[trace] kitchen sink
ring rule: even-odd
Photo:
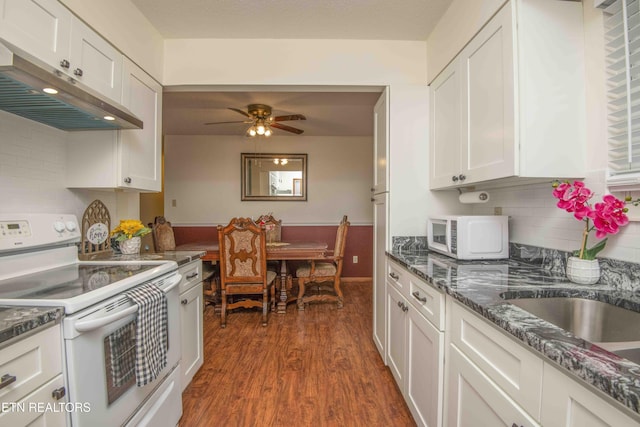
[[[557,297],[553,298],[531,298],[509,299],[505,301],[522,309],[577,336],[598,346],[635,362],[640,363],[640,313],[622,308],[606,303],[582,298],[568,297]]]

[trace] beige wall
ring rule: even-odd
[[[249,216],[254,217],[271,212],[288,225],[305,224],[337,224],[344,213],[348,215],[352,224],[372,224],[372,208],[369,189],[372,181],[372,137],[313,137],[273,136],[266,140],[249,139],[242,136],[166,136],[165,141],[165,215],[174,225],[209,225],[226,224],[234,216]],[[304,202],[286,202],[240,201],[240,156],[242,152],[251,153],[308,153],[308,200]],[[177,207],[171,206],[174,199]]]

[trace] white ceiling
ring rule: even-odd
[[[203,123],[214,122],[247,120],[240,114],[227,108],[232,107],[246,111],[247,104],[257,103],[270,105],[273,109],[272,116],[299,114],[306,116],[307,120],[280,122],[283,124],[303,130],[302,136],[371,136],[373,132],[373,106],[381,94],[377,92],[268,92],[165,92],[163,103],[163,133],[169,135],[244,135],[249,125],[241,123],[207,125]],[[274,136],[295,136],[297,135],[274,128]]]
[[[383,40],[425,40],[452,0],[180,0],[131,0],[165,38],[336,39]],[[163,134],[174,134],[244,135],[246,128],[244,124],[202,125],[206,122],[234,120],[242,120],[242,115],[227,109],[231,107],[245,109],[249,103],[261,103],[273,106],[273,116],[298,113],[306,116],[308,120],[283,123],[305,130],[303,136],[364,136],[373,134],[372,110],[379,93],[299,92],[260,92],[244,90],[240,92],[203,91],[199,92],[165,92],[163,104]],[[273,135],[295,135],[277,129]]]
[[[453,0],[221,0],[131,0],[165,38],[216,38],[297,39],[350,39],[373,40],[426,40],[433,27]]]

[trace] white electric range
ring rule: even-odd
[[[68,420],[72,426],[146,425],[175,426],[182,414],[180,378],[180,337],[178,285],[181,279],[174,261],[155,260],[79,261],[77,244],[81,237],[78,222],[74,215],[52,214],[0,214],[0,306],[58,306],[64,308],[63,333],[66,364],[66,382],[68,402],[89,404],[91,411],[69,412]],[[166,366],[154,381],[142,387],[137,387],[130,357],[135,348],[135,337],[132,333],[137,320],[137,308],[124,293],[146,283],[153,283],[165,293],[168,308],[167,325],[169,341]]]

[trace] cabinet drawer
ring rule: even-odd
[[[56,325],[16,342],[0,351],[0,377],[6,375],[15,376],[17,380],[0,390],[0,402],[16,402],[58,374],[62,372],[62,361],[60,325]]]
[[[450,340],[494,382],[516,401],[519,405],[536,419],[540,418],[543,361],[538,357],[494,327],[485,320],[456,302],[452,299],[447,298],[447,310],[450,314],[450,324],[446,325],[450,333]]]
[[[390,261],[387,261],[387,281],[395,286],[399,290],[404,293],[404,289],[408,289],[407,277],[409,273],[405,268],[400,266],[400,265]]]
[[[449,349],[449,365],[447,375],[447,381],[448,389],[446,399],[446,409],[444,426],[506,426],[539,427],[538,423],[496,385],[472,362],[456,347],[451,345]]]
[[[197,260],[189,263],[180,267],[179,271],[182,276],[181,281],[179,285],[179,293],[182,293],[186,291],[202,281],[202,260]]]
[[[66,426],[66,412],[57,406],[66,403],[65,397],[57,400],[52,396],[52,392],[64,386],[62,374],[56,377],[23,399],[13,405],[5,406],[7,410],[0,413],[0,425],[7,426],[33,426],[62,427]],[[83,406],[82,409],[89,410],[90,406]]]
[[[435,289],[416,276],[410,274],[408,277],[408,290],[409,294],[407,298],[417,309],[425,317],[440,331],[444,330],[444,294]]]

